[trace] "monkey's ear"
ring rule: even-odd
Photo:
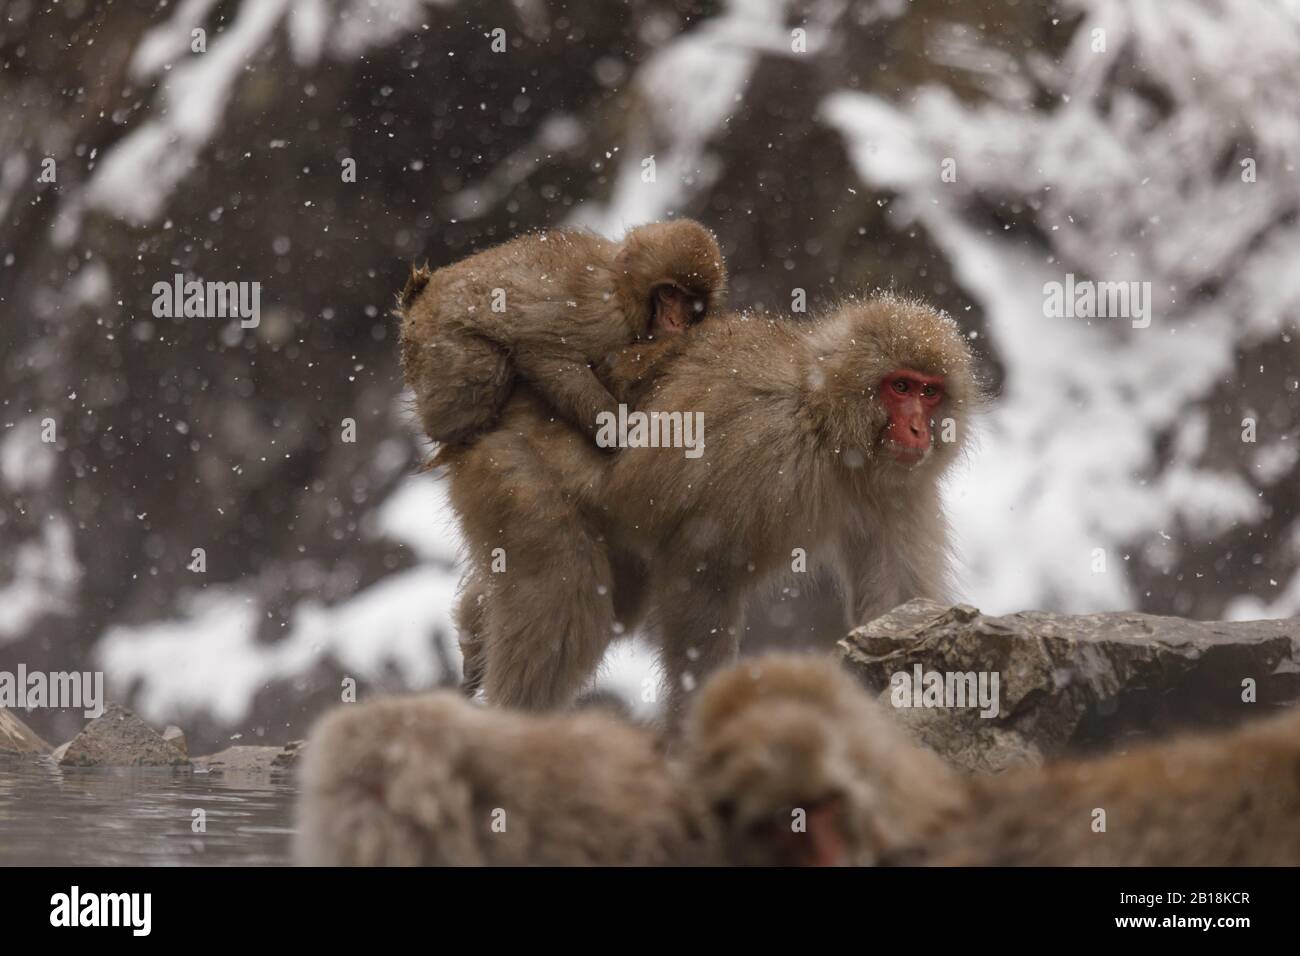
[[[614,259],[616,286],[629,314],[642,319],[641,329],[652,330],[655,290],[668,283],[702,307],[697,317],[702,318],[705,310],[716,314],[724,303],[726,287],[726,270],[717,242],[708,230],[692,220],[676,220],[637,226],[625,236]]]

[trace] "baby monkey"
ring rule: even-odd
[[[686,219],[634,227],[620,243],[578,230],[558,230],[521,236],[437,270],[414,269],[399,298],[402,366],[428,437],[444,445],[468,441],[495,423],[518,375],[529,382],[558,414],[594,438],[602,410],[617,414],[618,404],[591,368],[636,340],[674,336],[723,304],[727,274],[714,236],[699,223]]]

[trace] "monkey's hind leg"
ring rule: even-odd
[[[513,541],[506,546],[507,570],[494,576],[484,615],[484,683],[487,699],[491,704],[537,711],[567,706],[597,668],[614,632],[611,568],[605,545],[585,530],[575,511],[567,520],[519,519],[512,526]]]
[[[407,383],[413,390],[422,424],[429,438],[438,443],[464,442],[489,428],[498,418],[511,389],[514,374],[504,350],[486,340],[461,332],[433,335],[417,341],[404,336],[403,362]]]
[[[712,672],[736,658],[743,624],[743,608],[735,589],[722,580],[716,582],[704,580],[702,572],[683,570],[667,575],[664,583],[659,584],[655,604],[667,693],[666,723],[671,732],[678,728],[694,691]],[[682,581],[690,581],[690,588],[683,590],[675,585]]]

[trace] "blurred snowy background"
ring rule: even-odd
[[[785,313],[797,288],[815,305],[860,288],[889,287],[926,296],[972,330],[996,395],[969,468],[949,488],[964,564],[962,597],[987,611],[1135,609],[1203,618],[1300,615],[1300,4],[1293,0],[1071,0],[1058,3],[873,0],[189,0],[121,2],[6,0],[0,25],[0,669],[105,669],[111,693],[155,721],[183,724],[196,751],[240,732],[245,743],[296,738],[352,675],[364,694],[455,679],[460,665],[450,627],[457,547],[437,479],[413,473],[423,454],[402,399],[391,303],[411,261],[447,262],[524,230],[568,221],[616,234],[630,224],[679,214],[699,218],[719,234],[732,271],[734,305]],[[151,287],[174,276],[262,283],[262,324],[153,317]],[[1120,319],[1045,318],[1043,287],[1065,277],[1150,282],[1154,298],[1149,328]],[[817,588],[765,598],[751,609],[749,649],[774,641],[830,643],[841,631],[834,592]],[[604,682],[635,701],[650,658],[628,641],[608,661]],[[77,715],[33,714],[33,725],[60,740],[81,724]],[[205,549],[206,573],[189,571],[194,548]],[[340,441],[345,418],[357,421],[357,442]],[[642,182],[642,160],[654,156],[657,181]],[[344,160],[356,160],[356,182],[342,182]],[[206,52],[192,52],[194,29],[205,30]]]

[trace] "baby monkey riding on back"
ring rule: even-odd
[[[595,435],[599,412],[617,413],[618,404],[591,368],[634,340],[677,334],[700,317],[719,308],[727,282],[722,257],[712,233],[692,220],[679,220],[636,227],[619,243],[574,229],[522,236],[435,271],[415,269],[399,298],[403,367],[429,438],[444,444],[465,442],[494,424],[518,375],[529,382],[557,412],[588,434]]]

